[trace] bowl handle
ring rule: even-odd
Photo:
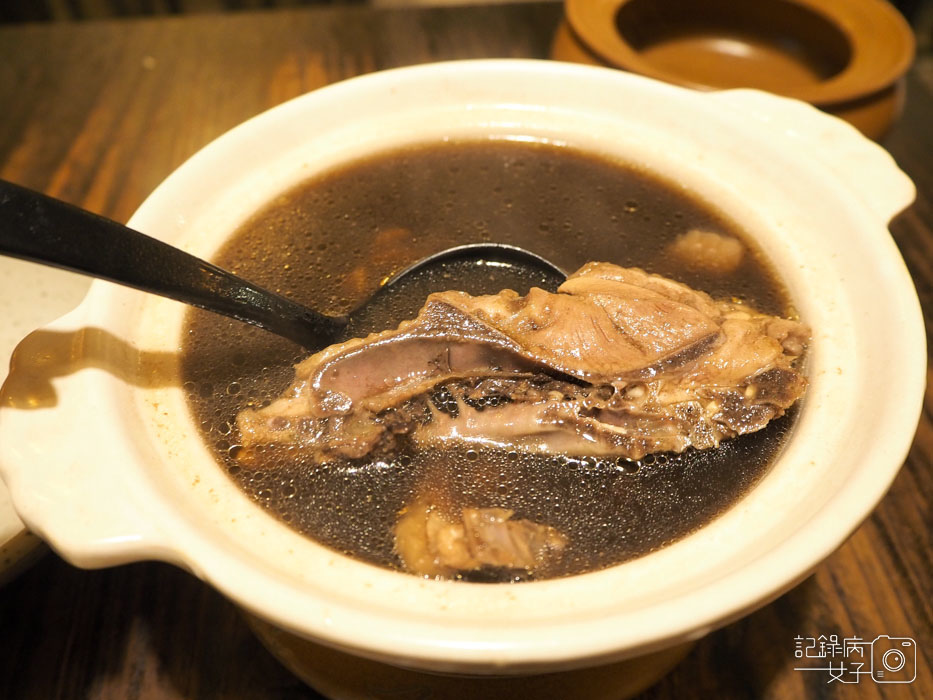
[[[134,469],[117,470],[113,466],[128,464],[126,442],[107,434],[108,426],[115,425],[113,410],[97,395],[93,375],[107,370],[81,361],[88,346],[94,344],[98,329],[82,327],[81,306],[57,321],[27,336],[14,350],[10,373],[0,393],[0,477],[8,486],[14,507],[29,530],[43,539],[65,559],[81,567],[94,568],[151,558],[182,563],[169,545],[170,540],[147,511],[146,487]]]
[[[886,224],[915,200],[916,192],[913,182],[897,165],[891,155],[880,146],[864,136],[855,128],[843,120],[827,114],[804,102],[756,90],[739,89],[709,93],[708,97],[725,103],[729,109],[738,110],[769,125],[791,142],[795,148],[816,159]]]

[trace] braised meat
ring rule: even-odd
[[[738,268],[745,254],[744,244],[736,238],[724,234],[694,229],[677,237],[667,248],[667,253],[688,268],[701,270],[718,275],[729,274]]]
[[[422,497],[406,507],[401,514],[395,529],[395,547],[404,566],[410,572],[427,576],[450,577],[460,572],[480,571],[484,569],[501,569],[533,573],[548,566],[561,554],[567,544],[567,538],[553,527],[521,519],[512,519],[513,511],[501,508],[464,508],[458,512],[437,505],[437,500]]]
[[[809,330],[801,323],[764,314],[735,301],[719,301],[670,279],[606,263],[589,263],[572,275],[553,294],[536,288],[523,297],[510,290],[483,297],[452,291],[431,295],[417,317],[391,330],[331,346],[297,365],[294,384],[267,408],[243,411],[237,418],[246,460],[255,446],[300,447],[322,459],[351,458],[396,449],[400,440],[427,445],[454,441],[493,444],[524,451],[620,456],[638,460],[647,453],[716,447],[722,439],[758,430],[780,415],[802,395],[807,382],[795,364],[807,345]]]

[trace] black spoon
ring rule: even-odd
[[[116,222],[37,192],[0,180],[0,253],[93,276],[179,301],[257,326],[293,341],[314,352],[332,343],[349,322],[349,316],[335,317],[325,316],[247,281],[203,260]],[[530,267],[550,278],[563,279],[567,273],[540,256],[515,246],[482,242],[450,248],[420,260],[392,276],[379,291],[385,290],[416,271],[454,259],[474,259],[481,262],[498,261]]]

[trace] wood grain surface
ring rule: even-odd
[[[445,59],[481,57],[545,57],[560,13],[555,4],[379,11],[358,6],[52,25],[16,25],[0,28],[0,175],[124,222],[155,186],[192,153],[232,126],[287,99],[336,80],[379,69]],[[933,698],[933,542],[930,517],[933,498],[933,397],[928,387],[924,413],[908,461],[877,511],[801,585],[760,611],[703,639],[680,666],[644,695],[648,698]],[[276,662],[254,638],[234,606],[189,574],[164,564],[145,563],[98,571],[77,570],[51,553],[0,592],[0,698],[319,698]],[[933,301],[933,57],[921,56],[910,73],[905,114],[884,144],[918,185],[918,202],[895,221],[891,229],[917,285],[930,332]],[[908,685],[827,683],[828,674],[795,671],[794,638],[833,634],[871,639],[881,635],[916,639],[917,681]]]

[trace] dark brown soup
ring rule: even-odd
[[[783,289],[748,237],[710,207],[692,199],[675,186],[613,162],[562,147],[499,140],[423,145],[377,155],[315,177],[272,202],[245,224],[219,253],[214,262],[330,315],[345,312],[370,294],[387,275],[430,253],[463,242],[500,241],[529,248],[572,271],[588,261],[604,261],[660,273],[721,298],[742,298],[767,313],[787,315],[792,311]],[[242,408],[266,404],[291,382],[293,365],[308,352],[266,332],[193,309],[186,320],[183,373],[191,407],[215,456],[250,497],[302,533],[334,549],[369,562],[399,569],[392,532],[400,511],[426,479],[444,479],[455,505],[510,508],[519,517],[554,526],[570,540],[556,575],[569,575],[612,565],[662,547],[697,529],[733,504],[760,479],[779,450],[794,416],[789,414],[760,432],[724,442],[720,449],[649,456],[638,462],[486,451],[408,452],[390,458],[315,464],[297,454],[247,469],[235,460],[238,442],[234,419]],[[421,276],[390,296],[354,332],[387,329],[416,314],[429,292],[453,288],[475,293],[493,293],[510,286],[522,293],[543,281],[518,269],[505,269],[494,279],[472,267],[452,264],[434,274]],[[692,229],[724,233],[742,239],[750,250],[737,269],[725,275],[686,268],[663,252],[675,237]]]

